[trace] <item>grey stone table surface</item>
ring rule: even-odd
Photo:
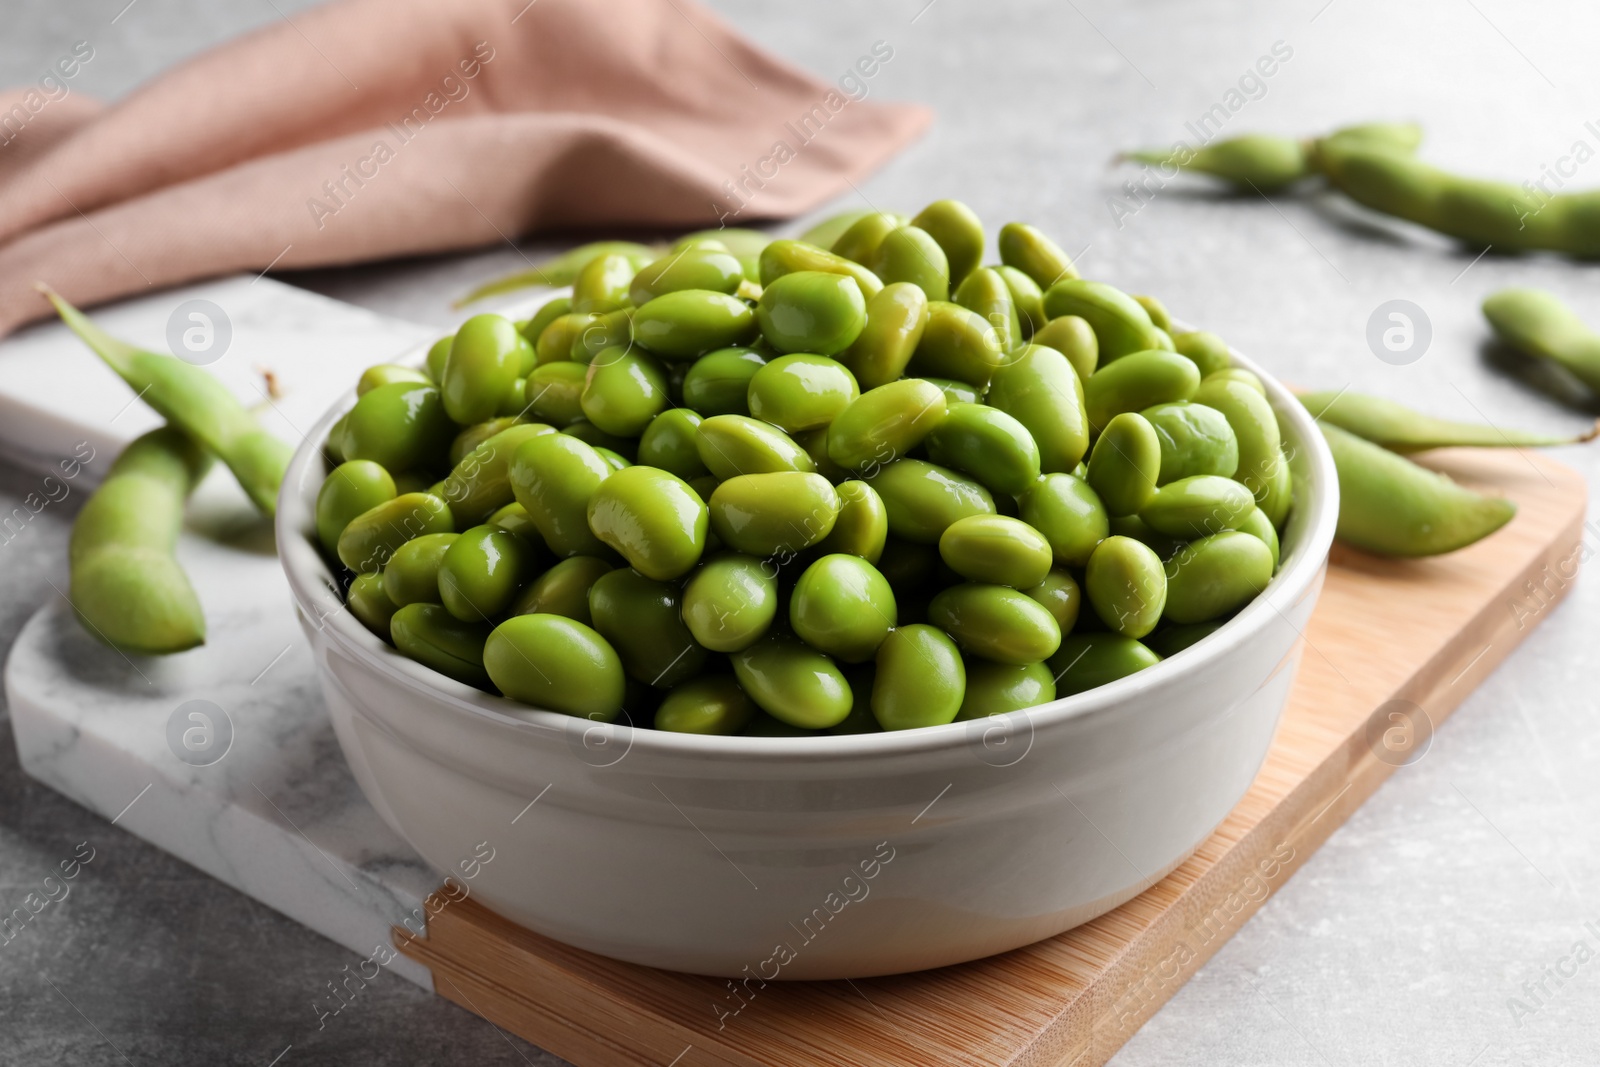
[[[1477,301],[1509,283],[1548,286],[1600,321],[1597,268],[1551,259],[1484,256],[1362,214],[1328,194],[1228,197],[1186,180],[1132,194],[1107,162],[1119,147],[1195,139],[1188,125],[1207,115],[1225,131],[1315,132],[1346,122],[1391,117],[1425,121],[1429,156],[1443,164],[1558,189],[1600,184],[1600,91],[1591,60],[1600,14],[1593,5],[1474,0],[1157,3],[915,1],[877,5],[716,1],[726,16],[770,49],[834,78],[881,39],[894,49],[869,95],[929,102],[939,114],[930,134],[844,201],[912,209],[938,196],[959,196],[992,222],[1026,218],[1059,235],[1090,275],[1163,298],[1178,316],[1214,329],[1291,381],[1383,393],[1456,417],[1578,429],[1595,416],[1587,400],[1488,351]],[[1115,1064],[1593,1064],[1600,1043],[1600,902],[1591,894],[1600,874],[1600,741],[1592,634],[1600,623],[1600,592],[1588,577],[1436,735],[1426,757],[1397,773],[1117,1055]],[[0,1063],[263,1064],[557,1063],[556,1059],[397,979],[380,980],[321,1032],[311,1002],[351,955],[25,779],[10,744],[0,745],[0,911],[7,911],[86,842],[95,852],[69,896],[0,948]],[[295,0],[8,0],[0,22],[0,85],[33,81],[79,39],[96,49],[72,89],[112,98],[194,51],[307,6]],[[524,262],[516,249],[285,278],[402,318],[448,323],[448,300],[470,282]],[[62,579],[74,498],[50,508],[0,548],[0,649]],[[1404,367],[1379,360],[1366,342],[1369,317],[1395,298],[1414,302],[1432,324],[1429,348]],[[35,488],[31,475],[0,469],[0,513]],[[1559,458],[1600,475],[1600,454],[1569,448]]]

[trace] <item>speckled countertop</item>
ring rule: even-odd
[[[1487,353],[1476,302],[1503,284],[1545,285],[1600,321],[1600,268],[1547,259],[1483,258],[1364,217],[1330,196],[1230,199],[1186,181],[1134,197],[1105,163],[1118,148],[1190,137],[1184,126],[1221,105],[1229,131],[1311,132],[1372,117],[1424,120],[1430,159],[1521,183],[1565,168],[1568,188],[1600,184],[1600,91],[1591,60],[1600,14],[1592,5],[1456,0],[1396,5],[1367,0],[1211,3],[976,3],[942,0],[875,5],[716,1],[729,18],[767,46],[826,76],[841,73],[880,39],[895,50],[869,92],[932,103],[940,116],[931,134],[859,190],[872,204],[913,210],[934,197],[959,196],[993,223],[1021,217],[1057,233],[1090,275],[1154,295],[1295,382],[1384,393],[1454,417],[1579,428],[1592,416],[1554,385],[1501,365]],[[1600,1037],[1600,902],[1589,894],[1600,873],[1600,741],[1592,634],[1600,618],[1600,592],[1589,577],[1439,732],[1424,759],[1399,771],[1125,1047],[1114,1064],[1422,1065],[1593,1064]],[[552,1064],[560,1061],[399,979],[381,979],[320,1031],[313,1002],[355,957],[24,778],[10,743],[0,744],[0,910],[9,910],[60,866],[93,850],[68,895],[0,948],[0,1062],[7,1064],[296,1064]],[[219,4],[190,0],[13,0],[0,18],[0,85],[32,81],[79,39],[96,49],[72,88],[111,97],[208,44],[307,6],[299,0]],[[284,279],[382,312],[441,325],[464,284],[523,262],[508,250]],[[64,576],[66,535],[77,500],[67,499],[0,544],[0,650]],[[1413,301],[1431,321],[1431,347],[1409,366],[1380,362],[1366,344],[1368,317],[1392,299]],[[34,476],[0,467],[0,513],[34,490]],[[1600,453],[1567,448],[1562,460],[1600,474]],[[1262,56],[1277,56],[1271,77],[1247,76]]]

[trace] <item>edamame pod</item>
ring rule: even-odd
[[[522,443],[513,454],[509,475],[515,499],[523,506],[547,545],[560,558],[579,555],[608,556],[609,548],[591,531],[588,520],[589,501],[599,487],[614,472],[610,464],[585,442],[565,433],[536,436]]]
[[[1535,289],[1507,289],[1496,292],[1484,300],[1482,310],[1500,340],[1523,354],[1551,361],[1564,368],[1593,391],[1600,393],[1600,337],[1553,294]]]
[[[971,515],[995,514],[993,495],[979,483],[943,467],[922,460],[900,459],[885,465],[867,481],[883,500],[890,532],[897,537],[924,544],[935,545],[946,529],[958,519]]]
[[[445,413],[458,425],[471,425],[494,417],[502,399],[522,372],[522,347],[527,343],[510,320],[496,314],[480,314],[468,319],[457,331],[444,366],[439,388]]]
[[[1097,337],[1087,320],[1077,315],[1064,315],[1047,321],[1032,337],[1032,344],[1053,349],[1065,355],[1082,382],[1087,381],[1097,368],[1099,360],[1099,345]]]
[[[1163,485],[1178,480],[1199,475],[1214,475],[1232,478],[1239,469],[1239,446],[1231,425],[1221,412],[1197,402],[1180,401],[1155,405],[1140,412],[1154,429],[1159,440],[1162,458],[1158,484]]]
[[[708,525],[707,506],[685,481],[664,470],[648,466],[631,466],[607,476],[589,496],[587,507],[588,524],[594,535],[621,554],[635,570],[654,580],[665,581],[681,577],[694,567],[705,548]]]
[[[815,561],[803,572],[790,597],[789,618],[795,634],[813,648],[845,662],[858,663],[872,658],[876,650],[897,622],[896,603],[889,583],[874,566],[856,555],[829,554]]]
[[[696,436],[702,417],[688,408],[673,408],[659,414],[645,428],[640,438],[637,454],[638,463],[666,470],[687,482],[709,473],[708,469],[700,458],[696,443]]]
[[[1054,700],[1057,686],[1047,663],[1016,665],[974,660],[966,664],[966,682],[963,700],[955,721],[967,721],[1029,708]]]
[[[745,302],[726,293],[691,289],[668,293],[655,298],[636,310],[632,319],[633,340],[656,355],[669,360],[687,360],[710,351],[744,343],[755,335],[757,327],[755,314]]]
[[[382,569],[396,549],[414,538],[425,534],[454,532],[454,523],[448,504],[440,497],[427,493],[404,493],[361,514],[347,524],[338,541],[336,553],[343,564],[356,573],[374,573]]]
[[[1041,473],[1039,446],[1021,422],[997,408],[973,403],[950,404],[946,414],[926,437],[928,456],[933,462],[969,474],[995,493],[1011,496],[1020,495],[1037,481]]]
[[[813,472],[816,464],[801,446],[777,428],[750,417],[737,415],[718,415],[704,419],[696,431],[696,447],[699,456],[714,477],[724,481],[740,475],[772,473],[786,471]]]
[[[1190,400],[1200,385],[1198,367],[1185,357],[1173,352],[1150,350],[1129,355],[1096,371],[1085,384],[1083,391],[1090,426],[1097,434],[1118,414],[1129,411],[1143,411],[1160,404]]]
[[[1592,440],[1600,430],[1594,427],[1579,436],[1562,436],[1440,419],[1420,413],[1394,401],[1342,391],[1299,393],[1299,398],[1313,416],[1390,450],[1404,454],[1440,447],[1539,447],[1572,444]]]
[[[1113,633],[1086,633],[1071,635],[1063,639],[1060,648],[1048,663],[1054,675],[1058,697],[1074,695],[1126,677],[1159,662],[1160,657],[1136,639]]]
[[[605,432],[623,437],[636,437],[659,414],[669,406],[667,375],[661,364],[647,353],[610,347],[597,355],[590,367],[580,398],[580,405],[586,418]]]
[[[466,622],[490,622],[508,613],[518,593],[536,573],[538,558],[535,547],[500,527],[486,524],[467,529],[447,546],[439,566],[438,579],[440,602],[451,615]]]
[[[923,377],[951,378],[981,387],[988,384],[1003,361],[1003,341],[1000,333],[982,316],[957,304],[941,301],[929,301],[927,322],[907,369],[906,374]]]
[[[1045,291],[1060,280],[1079,278],[1070,257],[1048,237],[1031,225],[1014,222],[1001,227],[998,237],[998,247],[1002,262],[1024,273]]]
[[[1079,568],[1086,564],[1095,546],[1109,534],[1109,517],[1099,497],[1086,481],[1069,474],[1057,472],[1046,475],[1020,499],[1020,518],[1041,533],[1049,543],[1056,563]]]
[[[315,520],[319,543],[330,554],[336,552],[339,536],[352,519],[378,505],[394,498],[397,494],[394,480],[382,466],[369,460],[357,460],[343,463],[330,472],[319,489],[315,507]]]
[[[749,348],[733,347],[708,353],[690,365],[682,383],[682,403],[706,417],[729,414],[748,415],[748,384],[755,374],[767,361],[763,355]]]
[[[1099,497],[1111,518],[1137,514],[1154,496],[1162,469],[1162,444],[1156,430],[1144,416],[1133,412],[1123,412],[1111,418],[1096,441],[1087,465],[1086,480]]]
[[[1086,567],[1084,589],[1091,607],[1110,631],[1134,638],[1140,638],[1151,632],[1160,620],[1168,598],[1168,583],[1161,559],[1149,547],[1131,538],[1113,535],[1101,542],[1091,555]]]
[[[1073,314],[1085,319],[1096,334],[1100,364],[1105,365],[1131,353],[1172,347],[1170,338],[1152,323],[1146,310],[1127,294],[1107,284],[1069,278],[1047,288],[1044,299],[1045,314],[1051,319]]]
[[[867,302],[865,323],[854,343],[837,357],[855,374],[861,390],[871,390],[898,380],[904,372],[924,334],[929,316],[927,296],[917,286],[907,283],[896,283],[884,287]]]
[[[985,399],[987,404],[1017,419],[1028,431],[1038,445],[1042,471],[1047,473],[1072,471],[1088,452],[1090,431],[1083,384],[1065,356],[1055,350],[1037,345],[1028,345],[1009,363],[997,371]]]
[[[692,289],[734,294],[744,279],[743,269],[739,259],[729,252],[701,247],[690,247],[671,253],[641,268],[631,279],[627,297],[636,307],[642,307],[651,300],[666,293]]]
[[[689,631],[700,645],[715,652],[731,653],[749,647],[766,634],[776,616],[779,600],[776,568],[757,557],[735,553],[722,553],[710,559],[694,573],[687,583],[683,592],[682,618]]]
[[[855,376],[841,363],[824,355],[794,354],[777,358],[760,368],[750,381],[747,397],[751,416],[770,423],[791,434],[827,427],[842,410],[860,395]]]
[[[839,496],[827,479],[813,473],[792,471],[735,476],[721,483],[713,493],[709,505],[711,528],[722,543],[735,550],[757,557],[796,553],[819,542],[832,530],[840,508]]]
[[[834,418],[828,427],[827,446],[829,458],[846,470],[878,468],[893,462],[922,443],[927,436],[946,416],[947,406],[944,394],[936,385],[920,379],[904,379],[869,390],[847,404]]]
[[[781,276],[765,287],[756,308],[755,317],[764,340],[781,353],[813,353],[830,356],[843,352],[858,338],[866,322],[866,301],[859,287],[841,275],[819,271],[799,271]]]
[[[1148,505],[1138,515],[1152,530],[1185,540],[1238,528],[1256,505],[1248,488],[1223,476],[1200,475],[1171,482],[1159,489]]]
[[[624,567],[602,576],[591,585],[589,603],[593,628],[612,645],[627,675],[651,687],[670,688],[701,673],[709,653],[696,643],[682,619],[681,594],[676,584],[651,580],[633,570]]]
[[[756,714],[756,707],[734,677],[713,675],[691,680],[674,688],[656,709],[654,723],[656,730],[704,735],[736,735],[744,729]]]
[[[1053,615],[1042,605],[1024,593],[1004,586],[971,582],[948,587],[934,597],[928,608],[929,622],[951,636],[965,652],[993,661],[1020,665],[1044,660],[1056,651],[1061,639],[1061,633]]]
[[[882,280],[865,266],[806,243],[789,240],[776,240],[761,251],[759,262],[760,281],[763,287],[769,286],[780,277],[794,272],[815,271],[842,275],[855,280],[864,298],[869,300],[884,287]]]
[[[460,535],[455,533],[436,533],[414,538],[398,548],[384,565],[381,573],[383,593],[395,608],[414,603],[440,603],[439,574],[445,553]]]
[[[888,533],[887,513],[881,498],[865,481],[847,480],[835,486],[840,502],[839,512],[832,530],[816,547],[825,554],[843,553],[860,557],[875,566],[883,554]]]
[[[996,515],[975,515],[959,519],[946,528],[939,541],[940,556],[953,571],[970,581],[1007,586],[1026,590],[1038,586],[1049,574],[1053,560],[1051,545],[1037,530],[1018,519]]]
[[[542,708],[597,721],[613,721],[622,709],[627,684],[617,651],[595,630],[569,618],[547,614],[518,615],[499,624],[490,635],[482,653],[488,677],[505,696]]]
[[[933,301],[944,301],[950,298],[950,267],[944,251],[931,235],[913,224],[895,229],[882,239],[867,265],[887,284],[905,282],[917,285]]]
[[[1166,618],[1180,624],[1207,622],[1229,615],[1259,595],[1271,579],[1274,568],[1271,550],[1260,538],[1241,531],[1228,531],[1200,538],[1187,545],[1166,562]]]
[[[589,591],[599,578],[615,569],[610,561],[591,556],[573,556],[558,562],[529,584],[517,598],[511,609],[512,615],[533,614],[553,614],[573,619],[586,625],[593,625],[589,605]]]
[[[852,703],[852,693],[844,675],[829,657],[812,649],[791,635],[773,635],[731,656],[736,677],[741,687],[757,705],[779,721],[804,729],[825,729],[841,723],[849,713]]]
[[[390,618],[390,636],[396,648],[406,656],[446,676],[470,686],[487,689],[492,681],[484,666],[484,648],[491,631],[489,624],[464,622],[454,617],[438,604],[414,603],[400,608]]]
[[[1181,170],[1205,174],[1266,193],[1280,189],[1315,173],[1308,155],[1306,142],[1291,138],[1254,134],[1215,141],[1197,148],[1180,145],[1171,150],[1142,150],[1123,153],[1116,158],[1116,162],[1135,162],[1159,168],[1166,176]]]
[[[911,225],[929,234],[942,250],[947,262],[948,284],[953,287],[958,286],[980,265],[986,241],[981,221],[971,208],[958,200],[944,199],[929,204],[911,220]]]
[[[513,456],[522,443],[536,437],[555,434],[553,427],[536,423],[522,423],[506,428],[476,447],[456,465],[442,483],[440,491],[450,506],[456,525],[462,529],[482,522],[492,513],[516,499],[510,480],[510,468]]]
[[[946,724],[953,721],[960,709],[965,695],[966,669],[955,642],[937,627],[924,624],[911,624],[893,630],[878,648],[871,700],[872,713],[884,730],[898,730]]]

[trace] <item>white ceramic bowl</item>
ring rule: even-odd
[[[1300,492],[1283,540],[1283,565],[1265,593],[1216,633],[1158,665],[1099,689],[985,721],[883,734],[809,738],[703,737],[597,724],[512,703],[449,680],[388,648],[342,608],[334,577],[314,545],[313,502],[326,469],[317,444],[354,400],[353,392],[324,417],[292,460],[277,511],[277,541],[339,740],[363,792],[390,825],[428,861],[498,913],[556,940],[626,961],[710,975],[792,979],[862,977],[930,968],[994,954],[1043,939],[1100,915],[1142,891],[1191,855],[1245,793],[1266,754],[1298,664],[1302,633],[1320,590],[1337,514],[1337,481],[1329,452],[1305,410],[1258,366],[1238,360],[1263,378],[1284,431]]]

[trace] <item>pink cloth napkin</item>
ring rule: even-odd
[[[690,0],[337,0],[201,54],[109,107],[74,93],[29,112],[24,90],[0,93],[0,336],[50,311],[33,284],[42,280],[80,306],[226,272],[322,266],[488,245],[538,230],[604,227],[706,228],[800,214],[844,190],[922,133],[930,118],[923,107],[866,102],[872,81],[894,54],[886,42],[863,42],[861,59],[834,82],[819,81],[758,49]],[[20,104],[25,123],[4,123]]]

